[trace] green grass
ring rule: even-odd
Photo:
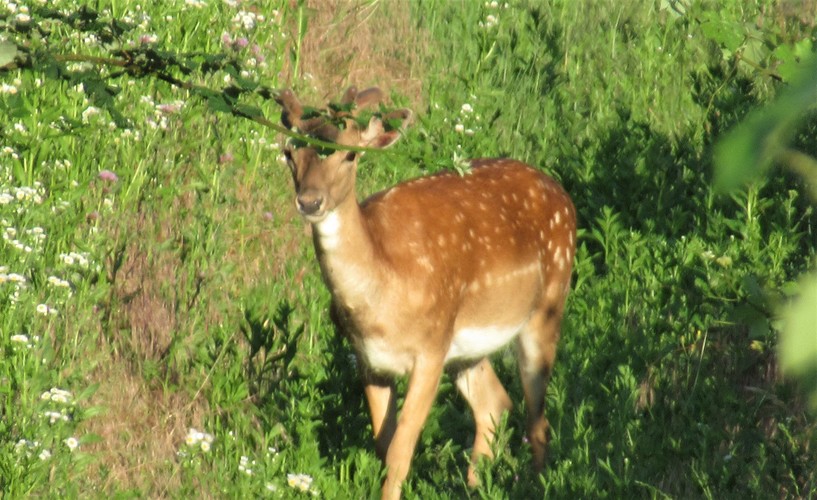
[[[328,299],[304,225],[294,213],[289,175],[276,157],[280,136],[262,123],[233,115],[222,89],[231,83],[241,90],[241,110],[276,121],[278,109],[254,87],[293,85],[307,95],[341,94],[309,79],[305,41],[314,11],[293,2],[240,2],[169,2],[163,9],[133,1],[87,2],[28,2],[35,29],[0,2],[0,34],[32,52],[110,57],[120,48],[154,48],[160,62],[176,54],[193,72],[170,66],[165,74],[200,87],[179,88],[151,75],[121,74],[121,67],[35,58],[31,66],[0,70],[0,323],[0,496],[80,497],[309,496],[288,484],[288,474],[307,474],[321,498],[377,497],[381,475],[350,347],[335,335],[328,313]],[[817,493],[815,426],[794,383],[778,375],[778,306],[786,302],[792,282],[814,262],[815,216],[798,179],[778,170],[730,197],[713,191],[711,149],[723,133],[785,86],[783,50],[816,36],[815,26],[771,2],[513,2],[508,6],[479,2],[424,1],[411,3],[411,29],[423,32],[422,105],[394,91],[393,100],[414,106],[417,119],[404,141],[385,154],[368,154],[361,166],[358,190],[361,197],[407,178],[457,165],[458,158],[508,155],[541,167],[564,183],[580,214],[580,239],[559,356],[548,396],[548,416],[554,429],[549,466],[539,478],[531,473],[513,348],[497,354],[493,361],[516,406],[501,427],[495,462],[483,464],[481,489],[468,490],[465,475],[473,430],[470,414],[447,376],[421,438],[404,495],[409,498],[627,498],[632,497],[723,498],[814,497]],[[797,145],[814,156],[817,133],[812,119],[802,129]],[[388,15],[389,2],[371,2],[375,20]]]

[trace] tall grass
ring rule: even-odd
[[[335,335],[307,231],[292,209],[289,179],[277,159],[277,132],[227,111],[240,109],[276,120],[277,108],[255,88],[291,85],[309,96],[339,95],[346,83],[390,85],[389,72],[411,93],[422,80],[422,95],[414,101],[417,119],[406,140],[387,154],[366,156],[357,188],[361,197],[406,178],[457,165],[458,158],[507,155],[529,162],[562,180],[580,212],[580,246],[556,369],[548,394],[548,415],[554,431],[549,465],[542,476],[531,475],[513,349],[497,354],[494,363],[517,406],[500,427],[495,460],[481,467],[482,488],[470,491],[464,477],[473,430],[470,414],[447,377],[423,433],[404,494],[409,498],[658,497],[811,497],[817,490],[814,421],[807,416],[795,386],[778,374],[776,309],[794,278],[814,261],[814,216],[795,178],[776,174],[730,197],[711,190],[711,147],[727,129],[785,85],[784,48],[815,37],[814,4],[793,11],[772,2],[508,2],[365,2],[326,29],[327,37],[351,37],[374,64],[331,59],[352,73],[324,83],[309,76],[328,72],[318,61],[336,48],[331,39],[316,37],[321,5],[286,2],[174,2],[161,6],[130,2],[61,2],[0,3],[1,36],[35,54],[76,54],[111,59],[121,50],[156,54],[160,62],[179,58],[166,72],[187,87],[108,64],[43,58],[27,67],[22,59],[0,70],[0,332],[0,489],[6,496],[247,496],[353,498],[377,496],[381,477],[351,348]],[[399,11],[406,31],[421,40],[408,55],[401,40],[354,38]],[[814,124],[807,124],[798,143],[814,154]],[[234,103],[222,91],[231,85],[242,90]]]

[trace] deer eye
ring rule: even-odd
[[[352,162],[355,161],[357,154],[356,152],[352,151],[351,151],[347,153],[344,159],[348,162]]]

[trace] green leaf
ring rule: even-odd
[[[808,59],[812,51],[812,43],[810,39],[806,38],[793,45],[781,45],[776,48],[773,53],[774,57],[780,62],[776,70],[784,82],[789,82],[798,75],[802,68],[802,61]]]
[[[217,94],[209,97],[207,100],[208,107],[213,111],[227,113],[231,113],[232,109],[230,105],[226,100],[223,95]]]
[[[803,111],[809,109],[817,98],[817,57],[813,56],[803,62],[801,71],[794,77],[792,82],[771,105],[751,113],[746,119],[717,144],[714,154],[715,170],[715,187],[722,191],[729,191],[734,189],[762,173],[785,152],[795,132],[797,126],[804,115]]]
[[[17,45],[7,41],[0,41],[0,68],[6,67],[11,64],[14,60],[18,53]]]
[[[744,27],[736,22],[732,22],[722,19],[718,13],[714,12],[709,12],[704,15],[704,19],[700,26],[703,33],[707,38],[716,42],[723,48],[733,54],[742,45],[745,38]]]

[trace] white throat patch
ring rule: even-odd
[[[328,213],[324,219],[314,224],[320,238],[321,245],[327,250],[337,249],[340,244],[342,227],[339,215],[334,211]]]

